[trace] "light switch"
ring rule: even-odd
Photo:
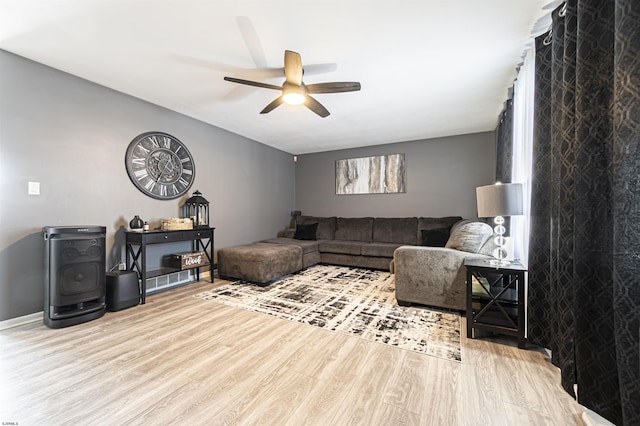
[[[40,195],[40,182],[35,182],[29,181],[28,184],[28,195]]]

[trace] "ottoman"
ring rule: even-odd
[[[218,250],[218,273],[221,278],[234,278],[262,284],[266,284],[282,276],[302,270],[302,249],[298,246],[278,244],[260,243],[250,244],[223,248]]]

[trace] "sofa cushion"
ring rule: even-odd
[[[416,241],[417,217],[408,217],[406,218],[374,218],[373,225],[373,242],[394,243],[415,245]]]
[[[373,242],[371,243],[362,244],[361,250],[361,254],[364,256],[384,257],[393,258],[394,250],[405,244],[397,243],[393,243]]]
[[[277,237],[288,238],[293,238],[295,234],[295,229],[291,229],[287,228],[288,229],[280,230],[277,233]]]
[[[362,243],[358,241],[327,240],[319,241],[318,247],[320,252],[325,253],[335,253],[355,255],[360,255]]]
[[[316,234],[318,226],[317,221],[316,223],[302,224],[296,224],[296,228],[294,236],[294,239],[303,240],[316,240]]]
[[[336,225],[335,240],[372,242],[373,217],[364,217],[362,218],[337,218]]]
[[[472,253],[478,253],[481,248],[492,235],[492,229],[487,223],[470,220],[466,220],[458,223],[452,228],[450,237],[445,247]]]
[[[390,267],[390,259],[386,257],[357,256],[335,253],[321,253],[321,263],[335,265],[340,265],[361,268],[377,269],[389,271]]]
[[[317,223],[318,225],[316,233],[316,239],[321,240],[330,240],[334,239],[334,235],[336,230],[336,217],[325,217],[303,216],[298,216],[296,220],[296,224],[300,224],[304,225],[313,223]]]
[[[462,217],[458,216],[449,216],[447,217],[422,217],[418,218],[418,222],[416,239],[418,243],[422,241],[422,230],[425,229],[429,230],[433,229],[446,228],[451,228],[453,225],[462,220]]]
[[[450,230],[449,226],[444,228],[428,229],[421,229],[421,240],[419,245],[423,246],[440,247],[445,247],[446,244],[450,236]]]
[[[298,246],[302,249],[302,253],[305,254],[319,251],[318,250],[318,241],[312,240],[301,240],[289,238],[283,238],[279,237],[281,238],[277,238],[262,240],[261,242],[265,243],[278,244]]]

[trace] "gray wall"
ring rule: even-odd
[[[296,167],[296,209],[310,215],[354,217],[365,216],[392,217],[430,216],[435,217],[452,215],[473,218],[477,216],[475,190],[477,186],[494,183],[495,177],[495,132],[480,133],[336,151],[299,155]],[[405,153],[407,193],[392,194],[335,195],[335,160],[396,153]]]
[[[154,226],[163,218],[178,217],[180,206],[186,198],[169,201],[154,200],[140,193],[130,181],[124,167],[125,150],[135,136],[146,131],[164,131],[180,139],[191,151],[196,163],[196,178],[190,192],[198,188],[211,203],[211,224],[216,227],[216,248],[272,237],[288,223],[289,212],[294,207],[294,166],[291,155],[165,109],[0,50],[0,186],[2,193],[0,216],[0,321],[43,310],[43,241],[40,230],[47,225],[103,225],[107,227],[108,269],[124,257],[122,250],[122,233],[131,218],[137,214]],[[41,182],[41,196],[27,195],[27,181]]]

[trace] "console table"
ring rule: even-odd
[[[525,310],[524,306],[525,296],[525,274],[527,270],[522,264],[515,262],[503,265],[492,264],[492,261],[481,259],[467,259],[464,263],[467,274],[466,284],[467,290],[466,305],[467,327],[467,337],[472,339],[475,328],[515,336],[518,340],[518,348],[525,349]]]
[[[147,270],[147,246],[153,244],[158,244],[179,242],[186,241],[192,241],[192,249],[195,251],[204,251],[208,262],[195,268],[196,279],[199,280],[199,273],[200,267],[209,267],[210,277],[212,283],[214,279],[213,264],[214,238],[214,228],[209,227],[189,230],[162,231],[126,232],[126,249],[127,253],[126,262],[127,270],[136,271],[140,280],[140,296],[142,304],[146,303],[146,279],[179,271],[181,269],[168,267],[163,267],[153,270]]]

